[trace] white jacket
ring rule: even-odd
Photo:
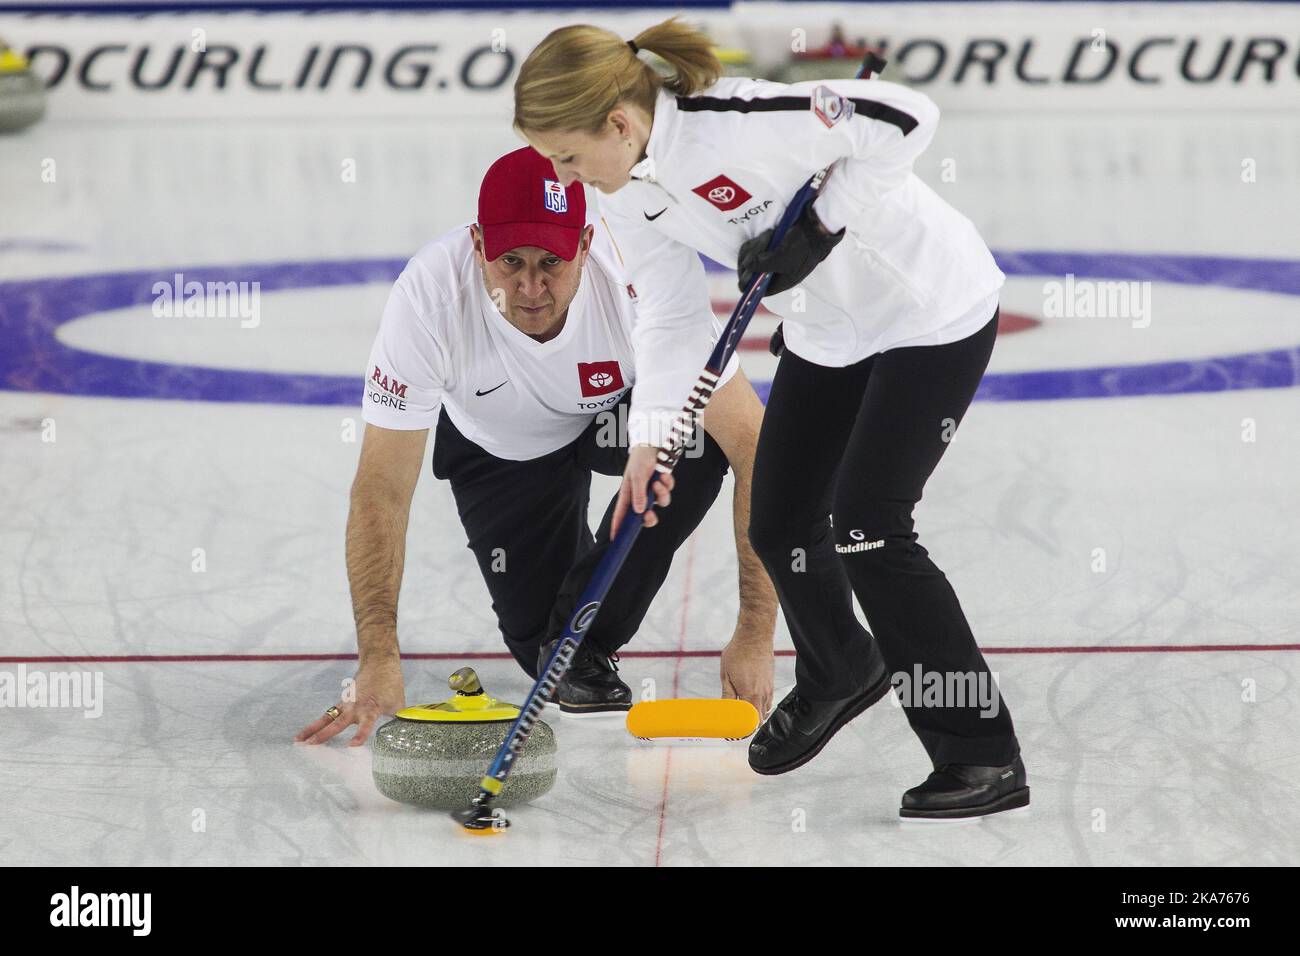
[[[741,243],[776,224],[791,198],[812,173],[841,159],[813,205],[819,217],[831,232],[847,226],[845,238],[799,287],[765,299],[763,305],[784,318],[785,343],[798,355],[820,365],[843,367],[890,348],[958,341],[980,328],[991,318],[1004,277],[972,223],[942,200],[912,172],[913,163],[930,142],[938,121],[938,108],[922,93],[882,80],[833,80],[783,84],[746,78],[724,78],[700,94],[687,98],[659,92],[645,159],[631,169],[632,181],[612,195],[600,195],[601,211],[639,298],[633,336],[637,376],[629,425],[633,442],[657,444],[708,357],[686,350],[693,338],[683,331],[712,318],[704,272],[696,251],[734,269]]]

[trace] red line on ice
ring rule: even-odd
[[[674,666],[672,698],[676,698],[678,693],[681,660],[686,656],[685,647],[689,605],[696,540],[696,534],[692,534],[688,541],[681,612],[679,622],[679,637],[677,653]],[[661,862],[671,766],[672,747],[668,747],[666,751],[655,856],[655,866],[659,867]]]
[[[357,653],[331,654],[205,654],[183,655],[76,655],[0,656],[0,664],[67,663],[204,663],[234,662],[307,662],[356,661]],[[981,647],[982,653],[989,654],[1179,653],[1217,652],[1300,651],[1300,643],[1272,644],[1138,645],[1093,646],[1077,645],[1029,647]],[[513,660],[508,652],[457,652],[402,653],[403,660]],[[620,658],[665,659],[716,658],[720,656],[720,650],[678,650],[661,651],[620,651]],[[777,657],[794,657],[794,650],[776,650]]]

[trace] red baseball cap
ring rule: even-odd
[[[574,258],[586,220],[585,197],[582,184],[576,180],[567,189],[560,185],[551,162],[527,146],[500,157],[488,170],[481,183],[478,201],[478,223],[483,233],[486,259],[494,260],[512,248],[536,245],[568,261]]]

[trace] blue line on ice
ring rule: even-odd
[[[172,283],[174,270],[149,270],[0,282],[0,389],[88,396],[282,404],[360,406],[363,380],[358,377],[221,369],[135,360],[86,352],[61,343],[54,334],[60,325],[82,316],[125,307],[151,305],[154,282]],[[984,379],[976,400],[1019,401],[1173,394],[1263,388],[1282,388],[1300,385],[1300,347],[1143,364],[989,373]],[[1094,279],[1165,282],[1300,295],[1300,261],[1197,256],[1031,251],[998,252],[998,263],[1009,276],[1061,277],[1067,273]],[[361,260],[267,263],[185,268],[187,282],[259,281],[264,292],[392,281],[405,265],[405,259],[365,259]],[[770,382],[754,383],[764,399]],[[710,272],[725,269],[706,260]]]

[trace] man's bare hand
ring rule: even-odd
[[[769,634],[765,640],[743,633],[739,629],[723,650],[721,657],[722,697],[727,698],[738,698],[750,702],[758,711],[761,718],[766,718],[771,709],[774,691],[773,652]]]
[[[320,717],[297,734],[294,740],[311,744],[324,743],[355,724],[359,728],[347,745],[354,747],[363,745],[381,716],[394,714],[405,706],[404,686],[399,659],[391,658],[377,663],[364,665],[358,670],[354,684],[345,696],[355,698],[341,700],[335,705],[340,712],[338,717],[331,719],[327,714]]]

